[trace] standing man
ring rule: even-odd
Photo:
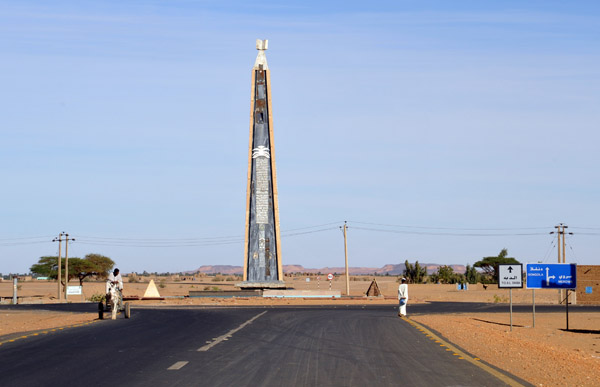
[[[399,307],[399,311],[398,316],[405,317],[406,317],[406,306],[408,299],[408,287],[406,283],[406,278],[403,277],[401,280],[401,284],[399,286],[398,291]]]

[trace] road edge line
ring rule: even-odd
[[[448,348],[458,354],[466,360],[472,364],[480,368],[504,382],[509,385],[513,387],[525,387],[524,385],[515,380],[501,372],[481,362],[476,360],[471,356],[466,353],[434,333],[429,329],[425,326],[413,320],[406,318],[402,318],[402,319],[415,327],[419,328],[429,335],[435,339],[440,341]]]

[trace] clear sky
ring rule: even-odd
[[[210,264],[242,265],[245,212],[251,69],[256,56],[255,39],[270,39],[267,55],[271,73],[283,262],[307,267],[344,266],[343,236],[338,227],[348,220],[349,265],[374,267],[408,261],[471,264],[504,248],[522,262],[556,262],[554,226],[563,221],[575,235],[567,237],[567,262],[597,264],[600,251],[600,4],[595,1],[297,1],[56,1],[4,1],[0,3],[0,273],[25,272],[40,256],[57,254],[58,245],[50,240],[64,230],[77,240],[69,246],[69,255],[82,257],[91,252],[110,256],[123,271],[183,271]]]

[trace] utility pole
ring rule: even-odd
[[[65,233],[64,232],[65,240],[65,301],[68,301],[68,279],[69,281],[68,272],[68,244],[69,240],[71,241],[75,241],[75,239],[73,238],[69,238],[69,234]]]
[[[58,274],[57,278],[58,286],[58,298],[60,302],[62,300],[61,281],[62,264],[61,261],[61,247],[62,237],[64,234],[64,232],[60,232],[58,238],[55,238],[51,241],[55,242],[57,241],[59,242],[58,253]]]
[[[565,225],[563,225],[562,236],[562,263],[566,263],[566,259],[565,244],[565,236],[566,234],[565,229],[569,227]]]
[[[561,256],[561,235],[562,233],[561,228],[563,224],[561,223],[553,228],[557,229],[556,233],[558,239],[557,242],[558,262],[558,263],[562,263]],[[549,233],[551,234],[555,233],[553,232]]]
[[[345,220],[343,227],[344,242],[345,260],[345,264],[346,284],[346,295],[350,296],[349,275],[348,257],[347,250],[347,223]]]
[[[555,227],[557,236],[558,263],[566,264],[566,241],[565,241],[567,233],[565,230],[568,226],[561,223]],[[565,300],[565,289],[558,289],[559,301],[559,305]],[[573,235],[573,233],[568,233],[569,235]],[[561,235],[562,237],[562,243],[561,240]],[[561,252],[561,247],[562,249],[562,255]],[[549,233],[553,234],[554,232]],[[565,301],[568,303],[568,300]]]
[[[561,256],[561,235],[562,233],[561,228],[563,225],[561,222],[559,225],[555,226],[557,237],[557,246],[558,264],[562,263]],[[558,293],[558,304],[561,304],[563,300],[563,290],[559,288]],[[554,232],[549,233],[553,235]]]

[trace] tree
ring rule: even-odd
[[[426,275],[426,267],[421,267],[418,261],[416,261],[414,266],[407,261],[406,259],[405,264],[405,269],[403,275],[407,278],[408,282],[413,283],[422,283],[424,278]]]
[[[466,267],[465,278],[468,284],[476,284],[479,282],[478,280],[480,276],[475,267],[473,266],[467,265]]]
[[[484,272],[485,282],[492,283],[497,283],[498,275],[498,265],[503,264],[519,264],[519,261],[512,257],[507,257],[508,253],[505,247],[497,256],[489,257],[485,257],[481,260],[474,263],[474,267],[480,267]],[[482,282],[484,280],[482,277]]]
[[[437,272],[431,275],[431,280],[436,283],[441,283],[445,284],[450,283],[455,283],[460,281],[461,276],[455,274],[453,268],[444,264],[443,266],[439,266]]]
[[[58,263],[58,256],[44,256],[39,259],[38,263],[31,266],[30,269],[31,272],[38,275],[55,279],[57,278],[58,268],[57,269]],[[64,265],[64,259],[63,262]]]
[[[95,267],[93,271],[97,273],[96,275],[103,279],[107,277],[109,272],[115,265],[114,261],[108,257],[98,254],[86,254],[85,259],[93,263]]]
[[[106,278],[108,272],[114,265],[114,261],[107,257],[97,254],[88,254],[84,259],[73,257],[69,258],[68,280],[77,277],[82,285],[85,278],[89,276],[97,276],[101,278]],[[58,276],[58,257],[54,256],[42,256],[38,262],[30,267],[31,272],[40,276],[46,276],[55,280]],[[60,258],[63,272],[66,262],[65,258]],[[64,279],[64,271],[63,276]]]

